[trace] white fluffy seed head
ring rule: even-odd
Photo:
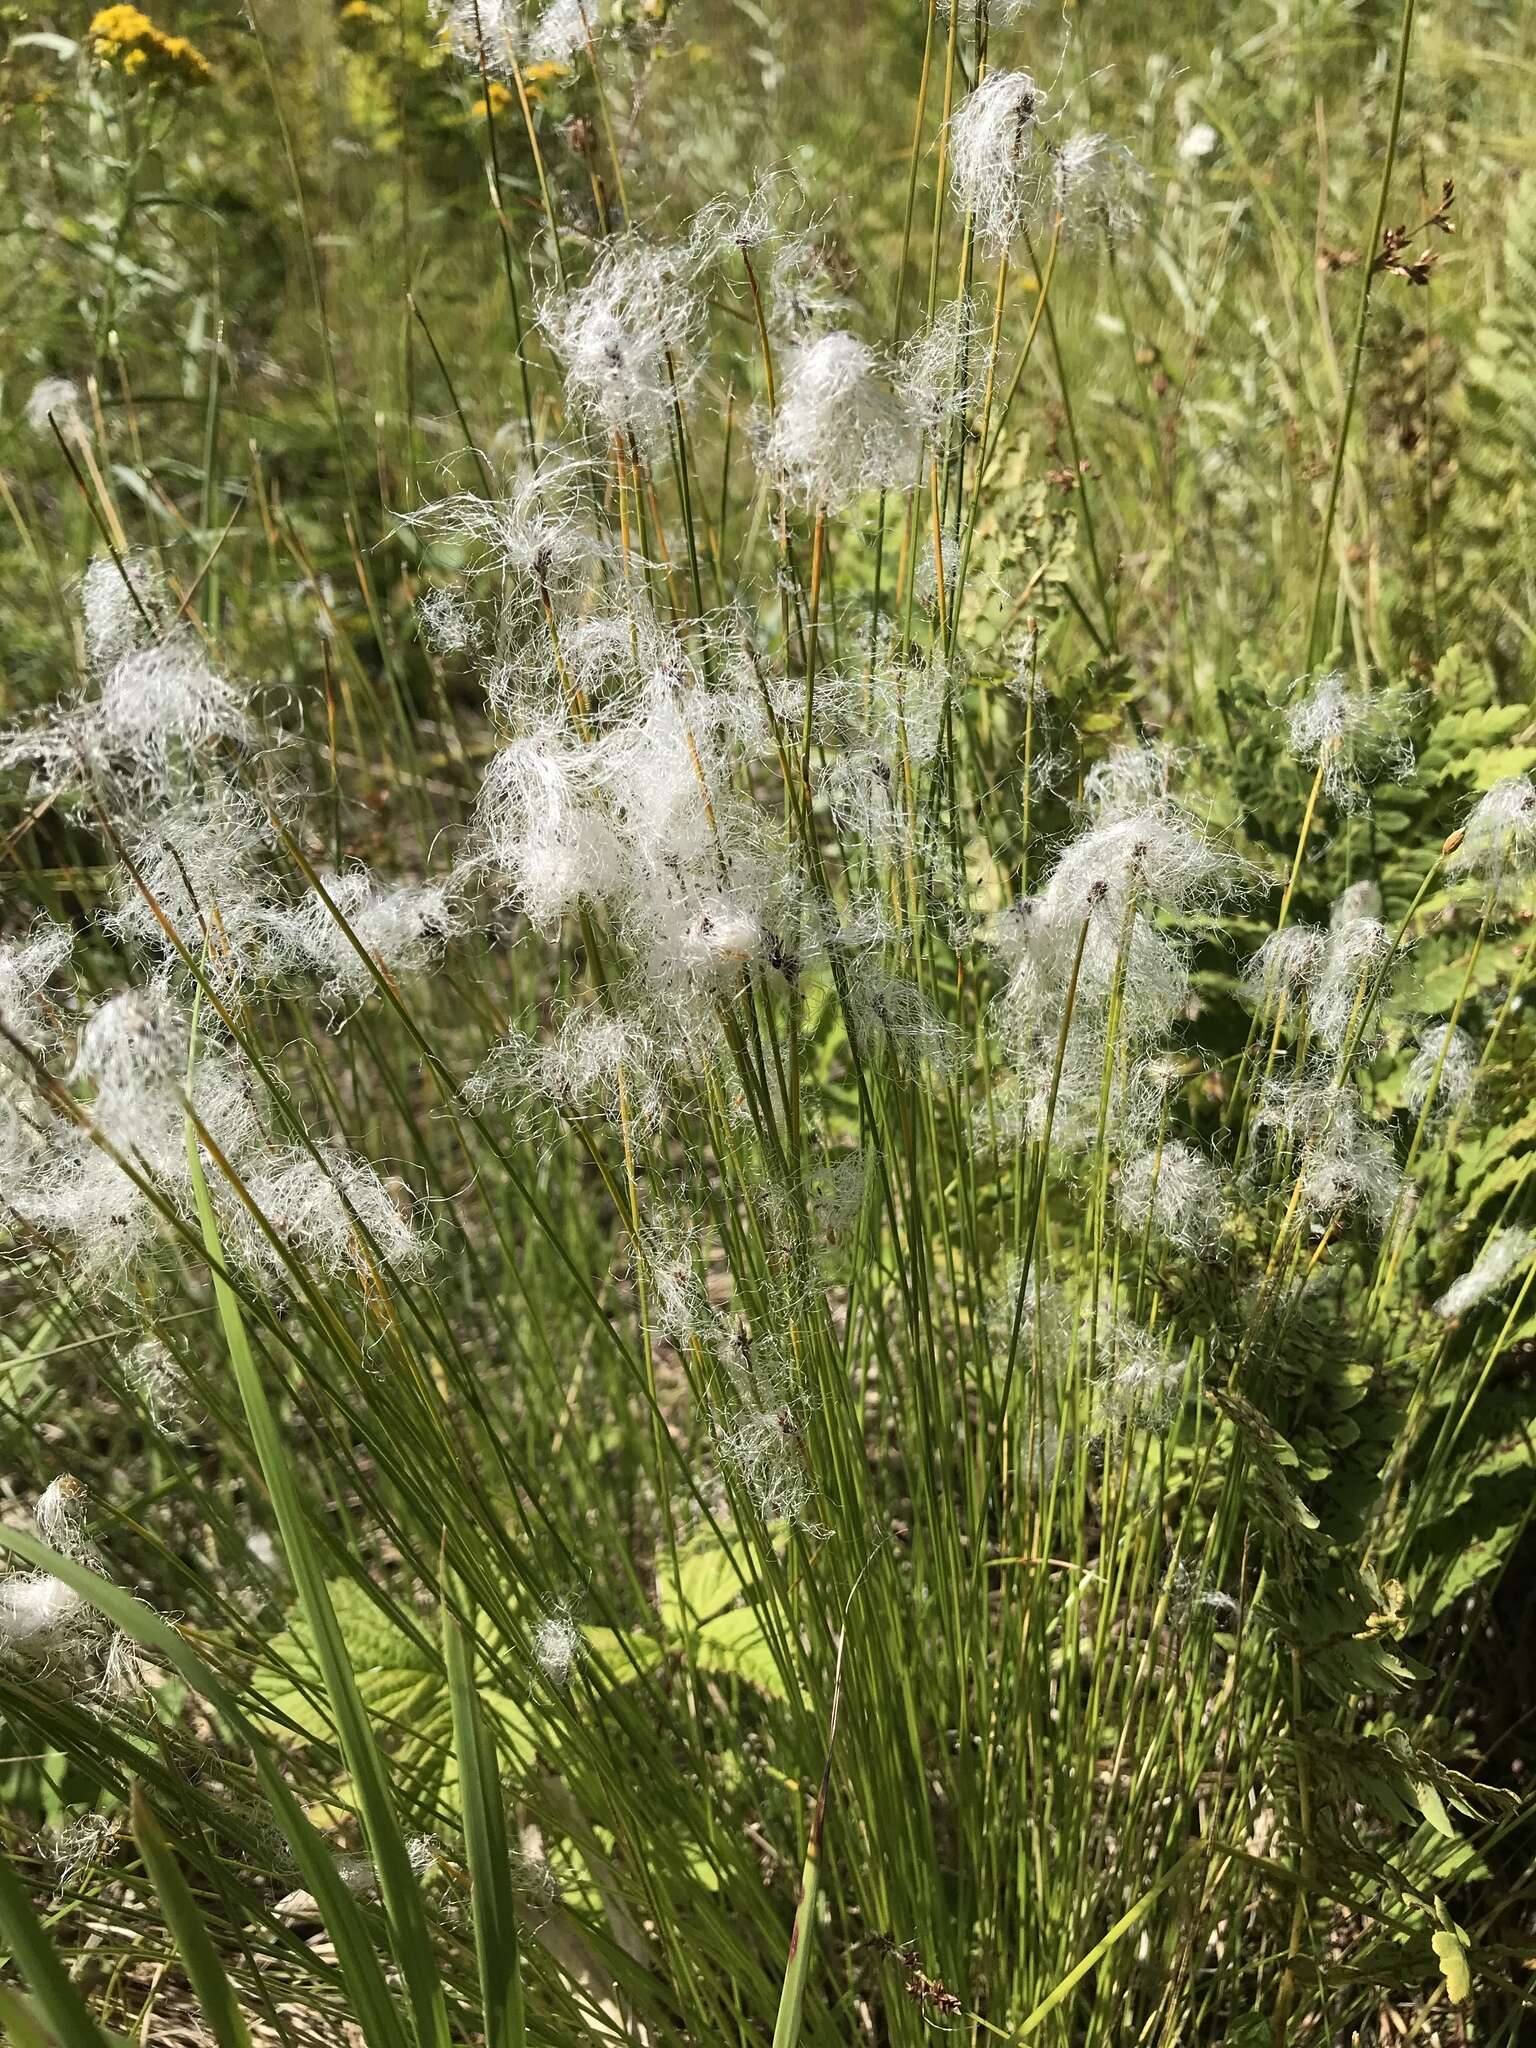
[[[29,429],[44,439],[52,440],[53,425],[69,440],[80,441],[88,433],[84,395],[73,379],[51,375],[40,380],[33,387],[26,402],[25,415]]]
[[[161,777],[181,753],[197,753],[222,741],[245,745],[254,735],[250,719],[232,686],[212,669],[191,626],[178,626],[159,641],[127,654],[107,673],[95,713],[101,743],[110,754],[125,757],[145,771]]]
[[[562,1689],[569,1685],[583,1654],[585,1646],[580,1629],[567,1609],[561,1608],[545,1616],[533,1631],[531,1646],[535,1664],[551,1684]]]
[[[162,987],[152,984],[144,988],[126,990],[106,999],[90,1013],[81,1031],[71,1078],[88,1083],[95,1090],[90,1112],[95,1125],[115,1147],[157,1163],[179,1137],[188,1044],[185,1022]]]
[[[133,868],[121,867],[114,881],[115,907],[102,921],[111,936],[160,957],[168,966],[182,959],[169,932],[216,985],[226,990],[255,981],[269,964],[282,965],[272,872],[267,864],[272,840],[258,807],[231,791],[219,788],[203,796],[187,796],[153,813],[122,835]]]
[[[39,916],[23,938],[0,944],[0,1023],[34,1052],[41,1052],[56,1036],[56,1011],[46,986],[73,953],[74,935],[67,927]],[[0,1043],[0,1067],[13,1057],[8,1040]]]
[[[115,561],[111,556],[94,558],[82,577],[80,601],[87,660],[93,674],[103,678],[124,658],[152,643],[169,623],[162,582],[152,563],[144,556],[130,555]]]
[[[91,1548],[87,1535],[89,1496],[85,1485],[68,1473],[50,1483],[35,1503],[33,1513],[39,1536],[53,1549],[72,1559],[83,1560],[90,1555]]]
[[[534,64],[550,63],[568,65],[586,48],[589,41],[596,42],[599,36],[601,20],[599,0],[549,0],[530,28],[527,40],[527,58]]]
[[[1097,1368],[1093,1380],[1100,1433],[1114,1437],[1133,1427],[1162,1433],[1172,1423],[1189,1368],[1189,1356],[1167,1350],[1158,1338],[1117,1312],[1112,1312],[1101,1322]]]
[[[939,308],[930,324],[908,340],[901,353],[895,382],[914,419],[930,437],[941,442],[951,427],[960,423],[979,404],[985,393],[988,343],[975,301],[968,294]]]
[[[389,977],[425,972],[437,963],[462,919],[446,885],[410,881],[384,884],[359,862],[341,872],[320,875],[329,904],[315,891],[295,908],[270,912],[265,924],[275,950],[321,978],[324,993],[333,1000],[358,1000],[372,990],[375,980],[357,946]]]
[[[64,1642],[75,1632],[87,1612],[82,1597],[62,1581],[46,1574],[30,1575],[16,1574],[0,1579],[0,1651],[24,1650],[33,1654],[44,1653]]]
[[[1252,1131],[1273,1149],[1285,1149],[1298,1180],[1300,1205],[1314,1222],[1327,1224],[1339,1216],[1357,1213],[1379,1228],[1389,1218],[1402,1190],[1402,1176],[1388,1132],[1366,1120],[1355,1089],[1327,1080],[1271,1076],[1261,1086],[1252,1119]]]
[[[1122,1229],[1137,1239],[1147,1233],[1177,1250],[1196,1256],[1208,1255],[1219,1239],[1225,1216],[1224,1180],[1219,1168],[1184,1143],[1172,1140],[1144,1151],[1127,1161],[1121,1170],[1117,1190],[1117,1209]]]
[[[1457,1320],[1503,1290],[1514,1274],[1536,1254],[1536,1232],[1521,1227],[1502,1230],[1488,1242],[1471,1269],[1455,1281],[1435,1303],[1435,1311],[1445,1321]]]
[[[153,1428],[162,1432],[172,1432],[186,1417],[191,1404],[191,1393],[179,1362],[162,1340],[147,1338],[121,1357],[119,1363],[124,1380],[144,1409]]]
[[[1333,903],[1330,913],[1330,926],[1337,927],[1347,924],[1359,918],[1381,921],[1384,909],[1382,892],[1379,884],[1372,878],[1364,878],[1347,886]]]
[[[1282,1002],[1292,1009],[1309,995],[1321,971],[1327,943],[1326,935],[1313,926],[1293,925],[1268,935],[1245,964],[1239,987],[1244,1000],[1261,1018],[1273,1016]]]
[[[603,548],[584,511],[579,485],[583,464],[568,461],[549,463],[540,473],[517,475],[499,495],[489,498],[465,492],[423,505],[401,522],[457,554],[463,554],[472,570],[496,579],[498,601],[515,617],[542,623],[546,607],[560,612],[586,595],[602,562]]]
[[[1480,798],[1461,827],[1461,837],[1447,864],[1453,873],[1477,877],[1497,896],[1513,894],[1536,868],[1536,781],[1526,775],[1498,781]]]
[[[1357,1050],[1374,1044],[1373,1016],[1386,990],[1377,986],[1393,952],[1392,934],[1378,920],[1361,916],[1330,928],[1311,999],[1310,1016],[1313,1033],[1321,1043],[1336,1051],[1349,1044]]]
[[[482,638],[481,622],[464,598],[457,592],[445,586],[436,586],[424,592],[415,605],[420,634],[438,655],[462,652],[477,646]]]
[[[909,480],[914,445],[908,421],[882,375],[880,363],[870,347],[845,330],[835,330],[791,349],[785,362],[778,406],[764,442],[764,463],[786,495],[823,511],[839,511],[865,491],[900,487]]]
[[[1051,198],[1054,168],[1041,126],[1046,96],[1031,76],[1023,71],[996,70],[991,72],[957,107],[950,126],[951,182],[957,205],[972,216],[978,241],[995,255],[1004,252]]]
[[[491,75],[510,80],[523,42],[523,26],[517,0],[446,0],[445,15],[441,33],[451,52],[477,73],[482,62]]]
[[[1420,1110],[1433,1092],[1434,1106],[1443,1111],[1461,1109],[1473,1099],[1478,1081],[1478,1048],[1469,1035],[1458,1027],[1436,1024],[1426,1027],[1418,1036],[1416,1052],[1405,1081],[1404,1100],[1411,1109]]]
[[[431,1246],[422,1212],[398,1183],[387,1183],[372,1165],[331,1145],[321,1145],[316,1155],[300,1147],[274,1150],[246,1168],[243,1177],[250,1202],[294,1256],[329,1275],[371,1283],[380,1264],[404,1278],[419,1278],[426,1271]],[[241,1202],[234,1224],[234,1238],[248,1263],[277,1275],[286,1270],[277,1252]]]
[[[1051,201],[1064,235],[1076,238],[1099,233],[1118,243],[1141,227],[1140,200],[1143,181],[1140,166],[1129,151],[1105,134],[1079,132],[1051,150]]]
[[[1308,681],[1286,718],[1291,751],[1299,762],[1321,767],[1324,790],[1339,807],[1350,812],[1364,807],[1368,782],[1383,774],[1394,780],[1404,780],[1414,771],[1414,749],[1403,733],[1410,703],[1404,691],[1352,687],[1341,671],[1330,671]]]
[[[564,365],[566,391],[574,409],[612,435],[632,436],[646,448],[665,442],[678,403],[685,399],[696,371],[694,352],[702,311],[689,283],[686,254],[627,241],[607,244],[587,281],[571,293],[547,298],[540,309],[540,322]]]
[[[788,1363],[768,1346],[750,1343],[743,1330],[722,1348],[721,1364],[737,1393],[736,1405],[716,1423],[715,1442],[720,1463],[730,1470],[763,1521],[806,1526],[814,1492],[803,1446],[803,1434],[814,1405]]]

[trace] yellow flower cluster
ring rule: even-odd
[[[212,76],[210,65],[185,36],[167,34],[136,6],[118,3],[98,10],[90,24],[89,32],[94,54],[100,63],[118,68],[129,78],[172,81],[191,86],[205,84]]]

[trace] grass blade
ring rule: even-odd
[[[52,1941],[36,1915],[23,1885],[5,1856],[0,1853],[0,1937],[28,1983],[52,2036],[35,2033],[34,2038],[49,2043],[49,2048],[108,2048],[109,2038],[91,2016]]]
[[[308,1819],[228,1687],[178,1633],[151,1610],[95,1572],[21,1531],[0,1527],[0,1549],[68,1584],[140,1647],[159,1655],[194,1690],[212,1705],[251,1751],[253,1763],[304,1883],[315,1900],[336,1951],[338,1968],[367,2048],[411,2048],[357,1903],[339,1876],[333,1854]]]
[[[130,1805],[133,1833],[173,1940],[201,2008],[203,2020],[220,2048],[250,2048],[250,2035],[238,2007],[234,1991],[185,1876],[140,1784],[133,1784]]]
[[[463,1626],[443,1600],[443,1644],[459,1780],[486,2048],[523,2048],[525,2029],[517,1928],[510,1876],[510,1853],[497,1755],[474,1684],[472,1648]]]
[[[213,1280],[222,1329],[300,1603],[311,1634],[345,1760],[354,1785],[385,1908],[394,1954],[405,1979],[421,2048],[450,2048],[447,2012],[418,1883],[391,1796],[386,1768],[360,1695],[280,1429],[250,1346],[237,1298],[225,1279],[223,1245],[203,1170],[195,1128],[187,1118],[189,1170]]]

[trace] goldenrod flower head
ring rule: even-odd
[[[96,60],[130,77],[195,86],[207,83],[212,75],[211,66],[186,37],[168,34],[156,26],[142,10],[132,5],[115,5],[99,10],[93,18],[88,32]]]

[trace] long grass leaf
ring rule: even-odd
[[[203,1916],[168,1841],[141,1786],[135,1782],[129,1799],[133,1833],[173,1940],[202,2011],[203,2020],[220,2048],[250,2048],[250,2035],[237,2004],[235,1994]]]
[[[511,1883],[510,1853],[498,1760],[475,1687],[471,1643],[448,1603],[444,1584],[443,1643],[471,1891],[471,1909],[487,2048],[522,2048],[525,2031],[518,1937]]]
[[[421,2048],[449,2048],[449,2029],[443,1989],[434,1958],[419,1884],[389,1789],[388,1778],[334,1610],[283,1437],[249,1343],[238,1301],[224,1278],[224,1249],[202,1165],[195,1129],[187,1119],[189,1170],[205,1245],[211,1264],[218,1312],[256,1450],[335,1721],[338,1739],[353,1781],[388,1920],[394,1953],[406,1982]]]
[[[28,1984],[59,2048],[107,2048],[108,2038],[90,2015],[57,1950],[34,1911],[24,1886],[5,1856],[0,1853],[0,1936]]]
[[[401,2022],[358,1904],[338,1873],[335,1858],[290,1791],[268,1748],[252,1727],[231,1690],[179,1634],[150,1609],[95,1572],[21,1531],[0,1527],[0,1549],[66,1583],[140,1647],[160,1657],[227,1721],[233,1733],[249,1747],[256,1771],[306,1888],[312,1893],[336,1952],[338,1969],[367,2048],[409,2048],[409,2037]]]

